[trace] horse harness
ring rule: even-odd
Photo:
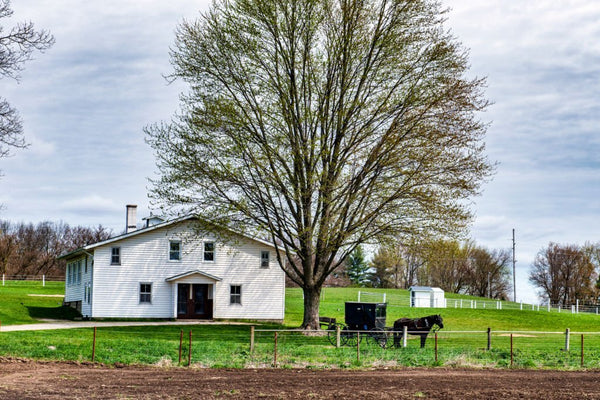
[[[424,318],[415,319],[413,320],[415,327],[415,329],[420,329],[431,330],[432,332],[436,332],[441,328],[435,323],[433,323],[433,328],[431,325],[428,317],[424,317]],[[422,321],[424,322],[424,326],[419,326],[419,322],[420,322]]]

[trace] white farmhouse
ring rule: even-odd
[[[77,308],[85,318],[172,318],[195,319],[244,319],[284,321],[285,283],[284,273],[277,263],[274,246],[265,241],[236,234],[234,238],[223,242],[210,235],[199,235],[194,223],[195,217],[186,217],[166,222],[155,217],[147,219],[145,228],[135,230],[135,206],[127,206],[127,233],[101,242],[85,246],[61,257],[66,260],[65,304]]]

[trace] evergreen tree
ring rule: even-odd
[[[357,285],[364,286],[369,282],[369,274],[370,267],[368,263],[366,262],[364,252],[361,246],[357,246],[355,250],[351,253],[347,259],[346,265],[348,277],[352,283]]]

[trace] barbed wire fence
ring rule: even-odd
[[[114,327],[80,328],[61,336],[51,331],[21,332],[1,332],[0,355],[113,364],[147,364],[160,366],[250,368],[370,368],[431,366],[464,367],[589,369],[600,368],[600,332],[573,332],[569,330],[552,332],[524,331],[452,331],[442,330],[430,333],[424,348],[420,348],[420,338],[409,333],[404,341],[403,332],[386,331],[387,341],[383,347],[381,341],[371,340],[369,331],[352,331],[357,335],[357,339],[339,347],[331,343],[330,336],[336,331],[306,331],[294,329],[260,329],[250,326],[221,326],[217,329],[198,327],[169,328],[169,330]],[[394,334],[398,335],[398,341],[394,342]]]

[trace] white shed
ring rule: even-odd
[[[433,308],[446,308],[446,302],[443,290],[439,288],[435,287],[415,286],[409,287],[410,297],[410,307]]]

